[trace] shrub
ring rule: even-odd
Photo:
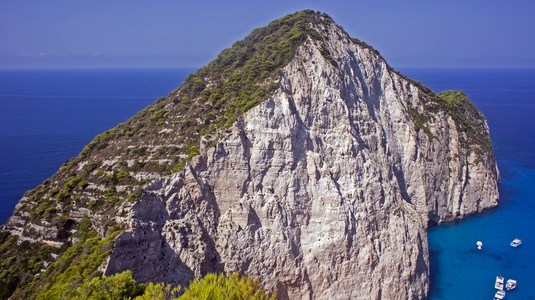
[[[60,192],[59,191],[57,188],[52,188],[54,189],[51,189],[49,194],[51,198],[52,197],[53,197]]]
[[[233,273],[227,277],[222,274],[216,275],[218,274],[209,273],[201,280],[195,279],[185,291],[185,292],[180,298],[181,300],[194,299],[211,299],[215,300],[220,299],[275,299],[275,294],[269,294],[264,289],[260,288],[258,280],[254,280],[248,277],[242,276],[238,273]]]
[[[62,192],[56,195],[56,198],[57,202],[62,202],[66,203],[69,199],[70,197],[70,193],[66,191],[62,191]]]
[[[159,109],[161,110],[154,111],[150,118],[150,119],[154,121],[158,121],[163,118],[167,115],[167,111],[163,109]]]
[[[86,187],[90,184],[88,182],[84,180],[85,181],[81,181],[78,185],[79,187],[83,189],[88,188]]]
[[[132,272],[128,270],[122,273],[115,274],[108,277],[96,277],[89,281],[85,281],[74,291],[72,296],[76,298],[83,299],[130,299],[144,293],[144,286],[138,286],[132,276]]]
[[[81,182],[81,178],[72,176],[70,177],[69,177],[67,181],[64,185],[64,190],[68,192],[69,193]]]

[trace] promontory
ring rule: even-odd
[[[94,278],[130,270],[137,283],[164,282],[182,286],[209,273],[239,273],[258,279],[263,288],[277,293],[278,299],[426,299],[430,283],[427,229],[431,226],[464,217],[497,205],[499,175],[485,118],[462,91],[435,92],[394,70],[377,51],[365,43],[350,36],[327,15],[307,10],[279,18],[224,50],[213,61],[187,77],[180,86],[125,122],[97,136],[78,156],[68,161],[51,177],[22,197],[12,216],[0,229],[1,253],[0,274],[1,298],[43,298],[66,287],[74,288]]]

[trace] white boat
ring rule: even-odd
[[[482,249],[483,243],[481,241],[477,241],[476,245],[477,245],[478,250],[481,250]]]
[[[506,289],[509,291],[516,288],[517,283],[516,280],[510,279],[508,279],[506,285]]]
[[[517,247],[522,243],[520,239],[514,239],[510,244],[511,246],[516,248]]]
[[[503,290],[504,286],[504,278],[500,276],[497,276],[496,279],[495,285],[495,289],[499,290]]]
[[[506,293],[504,292],[506,291],[500,290],[498,291],[497,291],[494,297],[495,300],[499,300],[504,299]]]

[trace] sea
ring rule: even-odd
[[[535,299],[535,69],[458,69],[402,68],[401,72],[438,92],[445,90],[463,90],[487,118],[501,176],[500,188],[500,202],[498,207],[456,222],[441,225],[430,230],[429,237],[431,272],[431,286],[429,299],[492,299],[495,293],[494,284],[497,275],[517,280],[518,287],[507,294],[506,299]],[[177,87],[193,69],[83,69],[77,70],[20,69],[0,71],[0,224],[7,220],[24,192],[33,188],[55,173],[63,162],[76,155],[98,134],[117,125]],[[510,247],[509,243],[516,238],[522,239],[522,245],[517,248]],[[482,251],[476,248],[476,241],[483,241]]]

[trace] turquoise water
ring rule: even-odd
[[[517,289],[507,293],[506,299],[535,299],[535,206],[535,127],[533,119],[535,115],[535,69],[483,69],[477,70],[455,69],[444,70],[422,69],[407,69],[402,72],[430,87],[436,92],[449,89],[462,89],[486,116],[491,130],[491,135],[502,179],[500,185],[500,202],[498,207],[462,221],[443,225],[432,229],[429,234],[429,243],[431,255],[431,291],[429,299],[492,299],[495,292],[494,283],[497,275],[518,280]],[[513,248],[508,245],[515,238],[522,238],[523,244],[517,248]],[[483,242],[483,249],[478,251],[475,244],[479,240]]]
[[[464,90],[488,119],[493,143],[502,177],[500,188],[501,199],[499,207],[457,223],[448,224],[432,229],[429,235],[430,240],[432,285],[430,299],[493,299],[495,275],[518,280],[518,288],[507,295],[506,299],[533,299],[535,292],[535,216],[535,121],[535,69],[401,69],[403,73],[438,91],[456,89]],[[15,205],[25,191],[34,187],[53,174],[65,160],[77,155],[94,136],[126,120],[135,113],[178,86],[191,69],[167,69],[141,70],[86,70],[0,71],[0,187],[0,222],[4,222],[10,216]],[[522,238],[523,244],[515,250],[508,245],[513,238]],[[475,244],[478,239],[484,242],[483,250],[477,252]]]

